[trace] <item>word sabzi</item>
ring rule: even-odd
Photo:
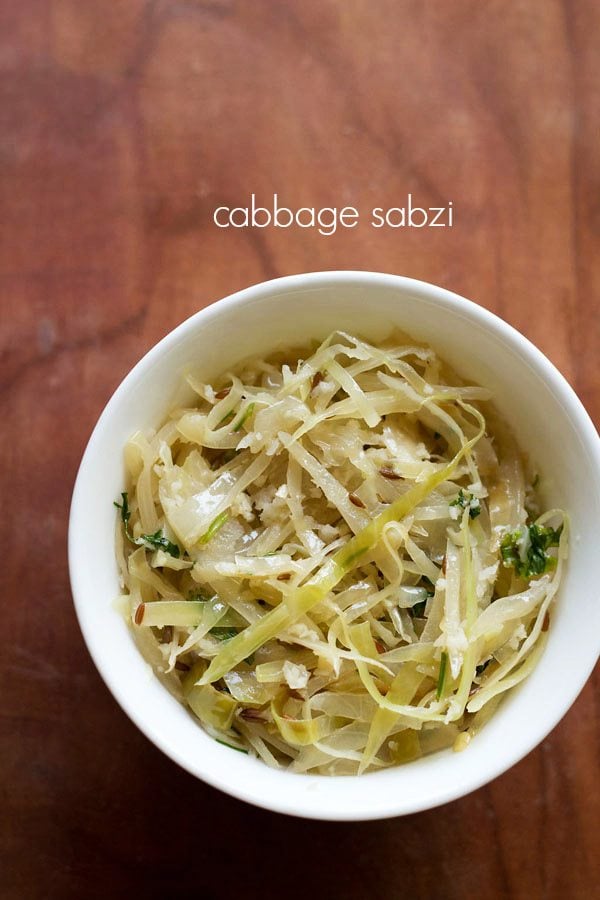
[[[274,192],[268,206],[257,205],[256,196],[253,192],[247,205],[235,207],[219,206],[213,211],[213,223],[220,228],[287,228],[291,227],[317,229],[318,233],[327,236],[334,235],[339,228],[354,229],[361,220],[361,213],[353,206],[319,208],[312,206],[293,208],[279,204],[278,194]],[[413,195],[409,193],[403,206],[373,207],[369,214],[369,225],[374,228],[394,228],[453,227],[453,202],[449,201],[446,207],[426,207],[413,204]]]

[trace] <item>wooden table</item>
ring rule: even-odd
[[[403,819],[344,825],[294,820],[251,808],[202,785],[161,755],[130,723],[104,687],[83,646],[71,603],[65,552],[68,507],[76,469],[94,421],[124,374],[151,345],[185,317],[219,297],[263,278],[306,270],[353,267],[397,272],[443,284],[498,312],[541,347],[574,385],[596,423],[600,422],[599,65],[600,6],[592,0],[491,0],[84,0],[6,0],[0,6],[0,118],[1,454],[3,623],[0,719],[2,898],[176,897],[241,898],[589,898],[598,884],[597,717],[592,682],[556,730],[520,764],[488,786],[446,807]],[[217,229],[211,218],[216,205],[244,205],[252,192],[266,200],[276,191],[291,206],[402,206],[409,191],[428,208],[455,204],[453,228],[372,229],[367,221],[325,237],[309,229]]]

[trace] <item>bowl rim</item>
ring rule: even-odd
[[[365,821],[413,813],[436,807],[466,795],[498,777],[522,759],[544,739],[570,709],[593,671],[598,654],[572,683],[569,698],[546,714],[543,725],[531,730],[529,739],[503,756],[501,762],[472,777],[466,787],[463,783],[448,786],[434,797],[404,805],[395,797],[386,806],[358,812],[349,809],[297,809],[293,803],[286,802],[285,793],[260,797],[244,785],[234,784],[195,764],[174,746],[149,717],[129,700],[127,690],[113,679],[105,667],[105,653],[88,629],[83,612],[85,602],[79,582],[79,550],[75,524],[91,455],[122,398],[155,361],[174,346],[196,324],[219,316],[231,307],[259,302],[273,294],[287,294],[308,288],[363,287],[378,285],[418,295],[429,302],[462,314],[496,335],[526,358],[568,411],[585,448],[590,454],[600,482],[600,437],[588,413],[574,390],[563,375],[538,347],[498,315],[459,294],[429,282],[400,275],[358,269],[354,270],[325,270],[284,276],[256,283],[209,304],[185,319],[150,348],[124,377],[104,407],[87,442],[75,480],[70,509],[68,529],[68,562],[73,603],[84,641],[101,678],[125,713],[148,739],[172,760],[195,777],[233,797],[274,812],[306,818],[334,821]],[[326,778],[331,781],[332,776],[295,775],[296,778]]]

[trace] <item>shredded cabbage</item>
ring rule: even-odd
[[[544,649],[551,607],[559,588],[568,546],[567,518],[561,510],[541,511],[532,471],[492,405],[489,390],[465,383],[429,348],[392,339],[378,347],[338,331],[313,348],[247,361],[209,385],[190,372],[186,376],[197,397],[192,407],[174,410],[157,432],[135,433],[125,447],[127,489],[122,495],[116,543],[124,609],[142,654],[215,739],[277,767],[319,774],[358,774],[408,762],[446,747],[464,749],[493,714],[503,696],[531,672]]]

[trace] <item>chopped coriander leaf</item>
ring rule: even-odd
[[[217,424],[217,428],[229,422],[234,418],[235,414],[235,410],[230,410]]]
[[[238,635],[238,629],[230,627],[222,627],[216,626],[210,629],[209,633],[219,640],[223,641],[227,640]]]
[[[162,549],[167,553],[175,558],[179,558],[181,553],[179,546],[168,540],[163,534],[161,528],[153,534],[142,534],[140,538],[136,543],[140,543],[142,542],[156,549]]]
[[[122,501],[121,505],[113,500],[114,506],[121,510],[121,518],[127,538],[133,543],[140,546],[146,546],[156,549],[162,549],[175,558],[179,558],[181,554],[179,546],[171,542],[165,537],[160,529],[153,534],[142,534],[139,538],[135,539],[131,533],[129,526],[129,522],[131,513],[128,502],[128,492],[121,492]]]
[[[426,600],[415,603],[409,610],[412,617],[420,618],[424,617],[426,605]]]
[[[491,658],[482,663],[482,664],[476,666],[476,674],[478,677],[481,676],[487,667],[491,662]]]
[[[521,530],[506,534],[501,543],[501,556],[505,567],[514,567],[520,575],[522,565],[518,547],[518,543],[521,538]]]
[[[133,540],[129,528],[129,521],[131,514],[128,502],[128,492],[121,492],[122,503],[120,504],[113,500],[113,505],[121,511],[121,518],[126,535],[132,542]]]
[[[225,741],[215,738],[216,742],[225,746],[233,750],[243,753],[247,755],[249,751],[243,748],[235,746],[230,744]]]
[[[513,567],[518,575],[524,578],[540,575],[557,566],[555,557],[548,555],[546,551],[552,547],[558,547],[563,527],[562,524],[558,529],[532,524],[508,534],[503,539],[501,545],[501,556],[505,567]]]
[[[448,658],[446,650],[441,653],[439,674],[436,691],[436,698],[441,700],[445,687]]]
[[[461,487],[456,498],[448,505],[451,507],[458,507],[464,509],[468,509],[470,518],[473,519],[480,515],[481,511],[480,501],[471,493],[466,494]]]
[[[255,407],[255,402],[250,403],[242,414],[240,418],[233,428],[233,432],[238,432],[242,427],[247,420],[252,414]]]

